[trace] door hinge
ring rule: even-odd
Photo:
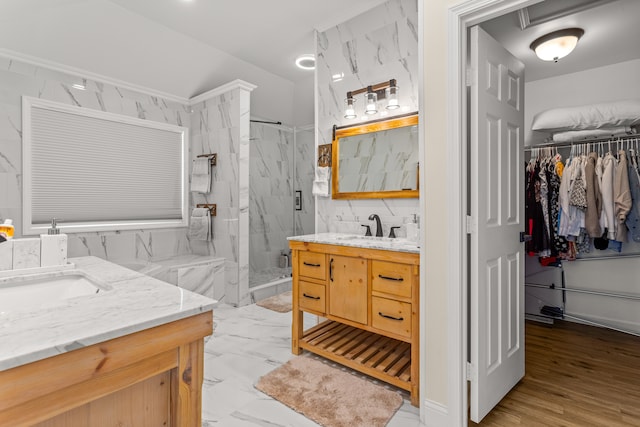
[[[466,233],[468,234],[472,234],[473,230],[473,226],[472,217],[469,215],[467,215],[466,218]]]
[[[473,381],[473,366],[470,362],[466,362],[466,380],[469,381]]]
[[[473,83],[473,78],[472,69],[470,68],[466,68],[465,73],[465,83],[467,87],[471,87]]]

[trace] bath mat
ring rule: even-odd
[[[399,392],[394,391],[355,375],[351,371],[336,364],[323,363],[323,358],[305,355],[296,357],[261,378],[254,387],[324,427],[384,427],[402,404],[403,399]]]
[[[277,312],[284,313],[288,312],[292,310],[292,291],[288,291],[283,293],[267,298],[257,302],[256,305],[272,310]]]

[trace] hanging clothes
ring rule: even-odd
[[[597,152],[590,152],[585,165],[586,204],[587,204],[585,212],[585,226],[587,234],[592,238],[601,237],[602,233],[600,223],[600,215],[602,207],[601,193],[600,191],[598,179],[596,173],[596,165],[598,158]]]
[[[526,221],[528,234],[532,236],[531,240],[526,243],[526,251],[531,255],[537,255],[546,253],[550,247],[548,238],[548,234],[545,229],[544,220],[544,215],[542,210],[540,188],[541,184],[540,179],[540,164],[538,160],[534,160],[527,165],[525,185],[526,185],[525,200],[525,209]]]
[[[601,227],[603,230],[607,230],[607,238],[615,241],[616,233],[615,208],[613,186],[616,163],[614,156],[609,151],[602,161],[602,176],[600,186],[602,201]]]
[[[640,172],[638,169],[638,163],[635,150],[631,149],[629,153],[628,176],[629,180],[630,191],[632,199],[632,206],[627,216],[625,223],[630,232],[633,241],[640,242]]]
[[[632,206],[632,201],[629,184],[628,175],[628,165],[625,150],[619,150],[618,155],[618,164],[615,170],[614,183],[614,199],[616,222],[616,236],[615,240],[619,242],[627,242],[627,228],[625,223],[626,217]]]

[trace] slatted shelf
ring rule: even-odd
[[[404,390],[411,391],[411,345],[406,342],[383,336],[334,321],[328,320],[306,331],[300,342],[300,347],[319,355],[394,385]]]

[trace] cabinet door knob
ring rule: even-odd
[[[332,258],[331,257],[329,269],[330,277],[330,281],[334,282],[333,275],[333,267],[334,259]]]
[[[402,321],[405,319],[402,317],[396,317],[384,314],[382,312],[378,312],[379,316],[389,319],[398,321]]]
[[[316,300],[320,300],[320,299],[319,295],[318,297],[306,294],[307,293],[303,293],[303,296],[307,298]]]

